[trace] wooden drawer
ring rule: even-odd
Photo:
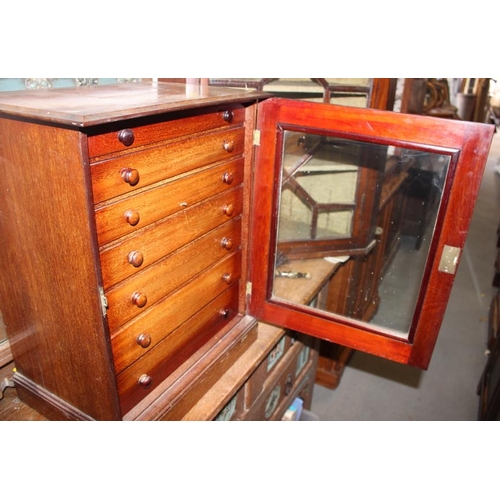
[[[88,137],[89,156],[92,158],[112,153],[120,152],[129,150],[150,144],[173,139],[192,134],[200,133],[213,129],[230,125],[243,124],[245,111],[242,105],[225,105],[223,109],[213,112],[201,114],[197,113],[192,116],[174,118],[156,123],[141,125],[135,121],[134,126]],[[125,145],[132,139],[131,145]]]
[[[306,336],[296,334],[292,332],[284,337],[288,338],[289,346],[288,352],[282,357],[268,377],[262,382],[258,376],[258,371],[255,372],[245,386],[245,407],[247,411],[241,418],[245,420],[270,420],[281,419],[281,412],[286,411],[288,403],[302,391],[306,384],[313,380],[313,372],[315,368],[315,354],[312,348],[313,339]],[[249,399],[249,391],[253,391],[253,399]],[[249,401],[251,405],[247,406]]]
[[[262,392],[269,378],[272,377],[274,372],[283,369],[283,363],[289,362],[287,355],[292,347],[295,352],[294,356],[296,357],[295,376],[299,375],[311,356],[311,348],[313,341],[311,337],[293,332],[289,332],[280,339],[264,361],[259,366],[252,375],[246,385],[245,402],[245,406],[247,409],[251,407]]]
[[[124,414],[153,390],[169,375],[211,338],[218,331],[233,318],[237,315],[239,287],[235,284],[226,291],[218,296],[190,318],[178,328],[146,353],[128,368],[118,375],[117,380],[122,409]],[[229,315],[220,314],[221,311],[229,311]],[[149,379],[143,378],[145,374]],[[143,384],[140,383],[142,377]]]
[[[170,293],[194,277],[226,256],[228,252],[238,250],[241,244],[241,219],[237,218],[223,225],[157,262],[143,271],[124,281],[106,292],[108,303],[108,321],[109,327],[112,332],[117,328],[149,308]]]
[[[222,224],[239,216],[242,210],[242,188],[238,187],[197,204],[167,218],[156,224],[134,232],[130,236],[116,244],[102,249],[100,255],[104,288],[106,290],[124,279],[138,272],[174,251],[207,233]],[[227,210],[228,205],[234,208],[230,216]]]
[[[161,185],[153,189],[149,189],[133,196],[98,208],[95,213],[99,245],[102,246],[118,238],[175,213],[238,185],[243,183],[243,158],[203,170]]]
[[[242,155],[244,148],[244,128],[224,130],[185,139],[155,148],[146,149],[109,160],[98,162],[91,165],[92,188],[94,200],[96,204],[120,195],[131,193],[139,189],[207,165]]]
[[[116,373],[119,373],[135,360],[153,347],[217,296],[226,290],[231,284],[236,283],[240,279],[241,252],[235,252],[205,271],[128,323],[116,331],[111,340]],[[145,334],[148,338],[147,343],[141,340]],[[226,279],[227,275],[231,279]]]
[[[279,380],[269,393],[263,404],[254,415],[253,419],[260,420],[270,420],[273,416],[284,399],[289,396],[294,388],[295,378],[295,374],[292,366],[288,366],[287,370],[284,370]]]

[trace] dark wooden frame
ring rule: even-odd
[[[493,133],[493,127],[481,124],[451,120],[446,123],[425,117],[406,115],[370,109],[350,108],[280,99],[270,99],[260,104],[259,127],[261,138],[255,157],[258,167],[255,171],[253,198],[254,214],[251,226],[251,271],[252,293],[249,308],[250,313],[261,320],[291,328],[323,339],[425,369],[429,364],[455,275],[439,271],[439,260],[446,245],[463,249],[482,175]],[[305,130],[319,130],[337,136],[419,149],[449,155],[450,163],[433,239],[414,318],[408,337],[381,328],[284,302],[272,297],[272,286],[275,262],[277,197],[276,169],[280,168],[278,130],[291,128]]]

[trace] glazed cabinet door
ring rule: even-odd
[[[261,137],[255,148],[255,167],[252,204],[249,299],[249,313],[261,320],[312,335],[319,338],[417,367],[427,368],[443,317],[465,241],[493,133],[493,127],[481,124],[401,114],[370,109],[344,107],[279,99],[271,99],[259,104],[258,129]],[[299,289],[307,283],[318,287],[318,299],[311,304],[300,300]],[[338,275],[350,275],[342,285],[345,293],[339,294]]]

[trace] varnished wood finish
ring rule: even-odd
[[[196,204],[160,221],[156,224],[134,232],[129,238],[115,242],[101,249],[100,255],[103,271],[103,282],[106,289],[126,278],[138,272],[169,254],[231,219],[238,217],[242,210],[242,187],[237,187],[227,192],[215,196]],[[129,263],[129,256],[135,252],[140,252],[142,258],[134,264]],[[233,215],[228,217],[223,208],[229,204],[234,207]]]
[[[227,255],[228,251],[222,245],[223,238],[230,237],[233,244],[232,250],[240,249],[241,239],[241,223],[240,219],[235,219],[196,240],[164,258],[146,269],[142,273],[137,274],[106,291],[109,306],[108,311],[108,322],[112,332],[122,323],[130,320],[142,311],[146,310],[189,280]],[[139,308],[133,303],[132,298],[135,293],[140,293],[147,297],[147,302]],[[189,266],[184,265],[188,262]]]
[[[44,421],[48,419],[19,399],[17,391],[15,387],[7,387],[3,393],[3,398],[0,398],[0,421]],[[7,379],[11,379],[14,373],[15,367],[13,361],[0,368],[0,381]]]
[[[138,404],[124,416],[124,420],[181,420],[186,413],[191,409],[250,347],[257,340],[257,325],[254,319],[248,316],[238,316],[217,332],[212,338],[196,351],[191,358],[165,379],[160,386]]]
[[[199,310],[191,314],[187,321],[153,345],[146,355],[142,355],[136,362],[132,363],[117,355],[117,365],[127,364],[126,369],[117,375],[117,379],[120,396],[123,401],[122,407],[125,414],[144,397],[145,393],[143,389],[139,387],[137,382],[142,374],[146,374],[152,378],[152,384],[146,389],[149,391],[155,388],[165,377],[173,372],[211,338],[214,334],[235,317],[238,306],[238,285],[233,285]],[[123,349],[127,354],[133,349]],[[129,347],[135,346],[131,340]],[[151,336],[155,337],[154,330]]]
[[[125,155],[107,161],[92,163],[93,194],[95,202],[129,193],[152,184],[209,164],[241,155],[243,151],[244,132],[242,128],[217,132],[200,137],[191,137],[172,144],[160,147],[137,151],[132,157]],[[137,172],[137,182],[130,183],[125,181],[122,174],[124,170],[130,169],[131,163]],[[234,149],[230,152],[224,149],[224,142],[231,139],[235,145]]]
[[[8,340],[5,340],[0,343],[0,367],[1,367],[12,361],[12,354],[10,348],[10,344]]]
[[[327,340],[423,368],[428,366],[455,276],[438,271],[439,260],[445,245],[463,248],[472,213],[493,133],[493,128],[485,125],[451,120],[444,123],[429,118],[370,110],[347,108],[317,104],[313,106],[305,102],[269,99],[260,106],[259,126],[261,133],[261,145],[257,152],[258,169],[255,177],[254,203],[258,210],[252,226],[252,241],[270,241],[270,247],[264,251],[261,245],[254,246],[251,255],[254,265],[252,272],[253,293],[250,311],[256,317],[315,335]],[[451,165],[437,223],[436,238],[431,246],[428,267],[424,273],[423,290],[416,309],[419,322],[412,325],[408,339],[394,335],[390,332],[337,317],[335,326],[322,314],[310,315],[306,309],[289,305],[271,297],[270,285],[274,272],[272,268],[275,237],[276,190],[274,168],[279,168],[277,141],[278,124],[310,130],[337,131],[336,135],[353,139],[378,140],[400,146],[419,144],[421,148],[450,154]]]
[[[139,84],[94,89],[90,92],[68,91],[11,93],[0,97],[2,163],[7,195],[2,198],[2,243],[8,243],[1,292],[18,372],[15,377],[19,395],[50,418],[89,419],[120,419],[182,365],[187,372],[195,365],[199,376],[225,358],[230,362],[253,337],[246,330],[254,328],[255,320],[241,322],[241,251],[243,247],[241,220],[243,207],[244,161],[246,109],[240,103],[254,102],[245,92],[162,85]],[[202,350],[219,331],[225,331],[230,342],[218,342],[221,347]],[[233,325],[230,335],[225,325]]]
[[[93,418],[102,419],[114,419],[119,417],[116,383],[111,365],[111,351],[102,316],[98,293],[100,279],[92,248],[95,237],[94,223],[89,208],[89,181],[81,151],[86,149],[79,132],[14,120],[0,120],[1,152],[0,173],[3,179],[0,200],[0,240],[4,253],[0,266],[0,294],[2,298],[2,312],[7,325],[12,353],[20,373]]]
[[[156,187],[127,198],[96,208],[96,220],[99,244],[102,246],[116,239],[168,216],[192,206],[212,196],[243,183],[243,158],[229,162],[196,173]],[[230,174],[232,179],[231,183],[224,182],[224,176]]]
[[[392,110],[394,107],[395,96],[397,83],[397,79],[383,78],[376,78],[371,80],[371,86],[367,106],[368,108],[384,110]]]
[[[268,97],[269,94],[256,92],[249,96],[248,92],[241,90],[203,86],[188,86],[181,84],[164,84],[152,82],[82,87],[73,90],[52,88],[45,90],[40,90],[3,93],[0,100],[1,112],[16,117],[33,120],[39,120],[45,123],[50,122],[74,128],[97,126],[130,119],[137,119],[184,110],[194,110],[212,105],[247,103],[259,97]]]
[[[142,313],[136,318],[114,332],[112,336],[113,349],[116,361],[117,371],[121,371],[122,363],[126,363],[134,354],[139,355],[145,354],[143,349],[137,346],[136,339],[142,333],[149,333],[152,337],[151,347],[187,320],[201,308],[226,290],[229,285],[223,281],[224,274],[228,273],[232,274],[235,283],[239,278],[239,252],[230,255],[202,273],[195,280],[191,280],[161,301]],[[128,358],[123,362],[122,357]]]

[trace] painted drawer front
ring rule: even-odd
[[[195,314],[215,297],[229,288],[233,283],[237,283],[240,277],[240,252],[235,252],[225,259],[205,271],[192,280],[116,331],[111,340],[117,374],[135,359],[145,352],[138,339],[145,334],[151,338],[148,349],[152,347]]]
[[[217,194],[228,190],[232,187],[242,184],[243,180],[243,158],[205,169],[160,185],[154,188],[143,191],[136,195],[96,208],[96,221],[99,245],[102,246],[116,239],[168,216],[181,211]]]
[[[174,331],[142,356],[125,370],[118,375],[117,379],[122,409],[124,413],[128,411],[144,397],[157,387],[160,383],[215,334],[237,314],[239,288],[236,283],[226,291],[218,296],[190,317]]]
[[[128,128],[120,128],[119,130],[88,137],[89,155],[92,158],[113,153],[130,150],[143,146],[174,139],[180,138],[187,135],[196,134],[222,127],[243,125],[245,111],[242,106],[234,105],[226,105],[223,109],[216,112],[168,120],[146,125],[139,125]]]
[[[169,217],[154,225],[135,232],[118,243],[102,249],[100,253],[104,288],[107,289],[128,277],[138,272],[176,250],[207,233],[222,224],[241,215],[243,201],[241,188],[236,188],[188,208],[179,213]],[[232,211],[228,214],[227,207],[232,206]]]
[[[266,381],[275,370],[279,369],[281,363],[292,344],[292,339],[290,335],[284,334],[265,359],[260,364],[253,374],[246,387],[245,400],[245,404],[246,408],[250,408],[262,391]]]
[[[108,302],[108,321],[111,332],[154,305],[165,297],[200,273],[225,257],[232,251],[239,250],[241,243],[241,219],[237,218],[219,227],[160,260],[142,271],[105,292]]]
[[[295,379],[295,375],[292,366],[288,366],[288,370],[284,370],[279,380],[269,393],[266,398],[263,405],[256,414],[257,420],[270,420],[275,414],[284,399],[291,394],[294,387]]]
[[[313,348],[314,338],[292,332],[287,332],[255,371],[245,385],[245,412],[240,419],[249,420],[280,420],[282,416],[294,398],[300,395],[304,392],[314,375],[316,354]],[[277,359],[269,371],[267,370],[269,361]]]

